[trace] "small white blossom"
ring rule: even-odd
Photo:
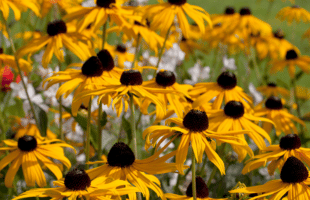
[[[234,58],[230,58],[228,59],[226,55],[223,57],[223,66],[222,71],[231,70],[236,70],[237,68],[235,64],[235,62]]]
[[[209,79],[210,77],[210,67],[206,66],[207,67],[202,67],[199,61],[193,66],[193,67],[188,70],[188,72],[191,76],[191,77],[190,81],[189,79],[184,80],[184,83],[193,85],[200,81]]]
[[[254,104],[256,105],[262,101],[263,99],[263,97],[260,92],[257,91],[253,83],[250,83],[249,86],[249,90],[254,99]]]

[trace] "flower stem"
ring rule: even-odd
[[[192,169],[191,167],[192,171],[192,190],[193,200],[197,200],[196,187],[196,176],[195,161],[196,163],[194,151],[192,149]]]
[[[91,123],[91,110],[92,102],[92,98],[90,97],[88,108],[88,115],[87,122],[86,139],[85,151],[86,159],[86,164],[85,168],[86,170],[89,169],[89,165],[87,163],[89,162],[90,154],[89,156],[90,152],[90,139]]]
[[[133,60],[131,68],[134,68],[135,64],[135,61],[138,60],[139,48],[141,40],[141,38],[140,40],[141,36],[142,35],[138,34],[136,42],[136,46],[134,60]]]
[[[101,158],[102,154],[102,136],[101,129],[102,131],[101,123],[102,107],[101,102],[99,103],[98,114],[98,127],[97,125],[98,129],[98,151],[97,153],[98,157],[98,161]]]
[[[102,41],[102,51],[104,49],[106,38],[106,33],[108,21],[108,19],[107,19],[103,26]]]
[[[138,159],[137,142],[136,128],[135,123],[135,112],[134,101],[133,96],[132,94],[128,95],[130,96],[130,101],[131,117],[131,128],[133,137],[134,153],[135,153],[136,159]]]
[[[164,42],[162,48],[161,48],[158,56],[158,60],[156,66],[157,70],[159,66],[159,64],[160,62],[165,48],[166,44],[167,41],[170,33],[171,28],[173,24],[169,27],[169,28],[166,34]],[[156,72],[155,73],[156,75]]]
[[[62,117],[63,119],[62,115],[63,117],[62,104],[62,94],[59,98],[59,130],[60,138],[63,142],[65,139],[64,134],[62,128],[63,130],[63,122]],[[61,85],[62,84],[59,84],[59,88]]]

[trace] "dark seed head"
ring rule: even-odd
[[[297,149],[301,147],[301,141],[299,137],[297,136],[299,135],[293,134],[289,134],[281,138],[280,143],[279,145],[281,149],[288,150]]]
[[[274,37],[279,39],[283,39],[285,36],[283,31],[281,30],[283,29],[279,29],[273,33]]]
[[[186,3],[188,1],[186,0],[169,0],[167,1],[171,4],[178,5],[182,5]]]
[[[123,44],[118,44],[116,48],[116,51],[123,53],[125,53],[127,50],[126,46]]]
[[[125,71],[124,71],[121,76],[120,81],[122,85],[127,85],[125,86],[132,85],[141,85],[143,82],[142,76],[140,72],[136,70],[131,70],[133,69]]]
[[[110,71],[115,67],[113,58],[108,50],[104,49],[105,50],[101,50],[97,55],[97,56],[101,62],[103,67],[103,71]]]
[[[47,32],[49,36],[54,36],[61,33],[66,33],[67,31],[67,27],[64,21],[60,20],[55,20],[57,21],[50,22],[47,27]]]
[[[201,177],[197,176],[196,179],[196,190],[197,198],[207,198],[209,194],[209,191],[207,186],[203,179]],[[193,197],[192,188],[192,181],[187,188],[186,193],[187,197]]]
[[[224,89],[233,89],[237,84],[237,79],[234,73],[228,71],[221,73],[217,80],[218,85],[222,87]]]
[[[276,83],[272,82],[270,82],[266,85],[269,87],[277,87]]]
[[[279,110],[283,108],[283,105],[280,98],[279,97],[271,96],[266,100],[265,105],[265,107],[269,109],[275,110]]]
[[[288,50],[286,54],[286,60],[292,60],[298,58],[298,56],[295,50],[291,49],[293,50]]]
[[[77,169],[73,169],[73,170],[67,173],[65,177],[64,183],[67,189],[74,190],[74,191],[79,190],[86,190],[86,188],[90,186],[91,182],[90,178],[87,173],[83,170]]]
[[[187,40],[183,35],[181,41],[184,42],[188,41]]]
[[[280,175],[281,180],[286,183],[299,183],[305,181],[308,177],[308,171],[306,167],[300,160],[293,156],[292,156],[287,159],[282,168]]]
[[[225,14],[227,15],[231,15],[235,13],[235,9],[234,8],[229,6],[229,8],[228,6],[225,10]]]
[[[290,7],[294,8],[300,8],[300,6],[296,5],[294,5]]]
[[[176,79],[176,78],[173,72],[171,71],[165,70],[163,71],[159,71],[156,76],[156,83],[161,86],[168,87],[166,86],[171,86],[175,83]]]
[[[108,163],[110,166],[125,167],[131,166],[134,162],[135,160],[135,156],[133,152],[130,148],[129,146],[122,142],[117,142],[119,143],[114,144],[109,153],[108,154],[108,158],[107,156]]]
[[[4,50],[3,52],[3,48],[0,48],[0,54],[3,54]]]
[[[82,74],[88,77],[96,77],[101,76],[104,70],[104,68],[100,60],[97,56],[92,56],[83,64],[82,69]]]
[[[209,126],[208,118],[206,114],[206,112],[198,110],[192,109],[192,110],[188,112],[185,116],[183,120],[183,124],[185,128],[189,129],[190,131],[197,132],[201,132],[207,130]]]
[[[243,116],[244,114],[244,107],[242,103],[238,101],[230,101],[225,105],[224,110],[225,115],[226,115],[235,119],[237,119]]]
[[[110,8],[110,4],[115,3],[117,2],[114,0],[97,0],[96,4],[97,4],[98,7]]]
[[[37,141],[35,137],[28,135],[24,135],[24,136],[19,138],[18,141],[18,148],[22,151],[29,152],[35,150],[37,146]]]
[[[251,15],[251,10],[247,7],[243,7],[242,9],[241,7],[240,14],[240,15],[244,16],[245,15]]]
[[[134,23],[136,25],[145,27],[144,26],[146,25],[144,25],[140,22],[135,20]]]

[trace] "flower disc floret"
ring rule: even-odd
[[[0,54],[3,54],[4,50],[3,52],[3,48],[0,48]]]
[[[295,50],[291,49],[293,50],[288,50],[286,54],[286,60],[291,60],[299,58],[298,57],[298,56]]]
[[[60,20],[55,20],[57,21],[50,22],[47,27],[47,32],[49,36],[54,36],[58,34],[65,33],[67,32],[67,27],[64,21]]]
[[[224,89],[233,89],[237,84],[237,79],[234,73],[230,72],[226,71],[228,72],[224,72],[221,74],[220,75],[217,80],[218,85],[222,87]]]
[[[35,137],[28,135],[24,135],[24,136],[19,138],[18,141],[18,147],[21,151],[28,152],[35,150],[37,147],[37,141]]]
[[[208,129],[209,125],[208,116],[207,118],[206,112],[198,110],[192,109],[192,110],[188,112],[185,116],[183,120],[183,124],[185,128],[189,129],[191,131],[196,132],[200,132],[204,131]]]
[[[251,10],[247,7],[243,7],[242,9],[241,7],[240,14],[240,15],[244,16],[245,15],[251,15]]]
[[[272,96],[268,98],[265,103],[266,108],[274,110],[279,110],[283,108],[283,105],[280,98],[278,97]]]
[[[170,4],[179,5],[179,6],[184,4],[188,1],[186,0],[168,0],[168,1]]]
[[[279,145],[281,149],[288,150],[299,149],[301,146],[301,141],[299,137],[297,136],[299,135],[293,134],[289,134],[281,138],[280,143]]]
[[[123,53],[125,53],[127,50],[126,46],[123,44],[118,44],[116,48],[116,51]]]
[[[100,60],[97,56],[92,56],[83,64],[82,69],[82,74],[88,77],[96,77],[101,76],[104,70],[104,68],[101,61]]]
[[[84,190],[91,185],[91,181],[90,178],[87,173],[83,170],[77,169],[73,169],[73,170],[67,173],[65,177],[64,183],[67,189],[74,190],[74,191],[79,190]]]
[[[109,151],[107,159],[110,166],[125,167],[131,166],[134,162],[135,160],[135,156],[133,152],[128,145],[122,142],[117,142],[119,143],[114,144],[110,151]]]
[[[229,8],[228,6],[225,10],[225,14],[227,15],[230,15],[235,14],[235,9],[234,8],[229,6]]]
[[[235,119],[237,119],[243,116],[244,114],[244,107],[242,103],[238,101],[230,101],[225,105],[224,110],[225,115],[226,115]]]
[[[171,86],[175,83],[176,79],[176,78],[173,72],[172,71],[164,70],[165,71],[161,71],[157,73],[156,78],[156,83],[161,86],[168,87],[166,86]]]
[[[108,50],[104,49],[105,50],[101,50],[97,55],[97,56],[101,62],[101,63],[103,67],[103,71],[110,71],[115,67],[113,58]],[[102,72],[101,73],[102,75]]]
[[[116,3],[116,1],[114,0],[97,0],[96,4],[97,4],[98,7],[110,8],[110,6],[112,3]]]
[[[300,183],[304,181],[308,178],[308,171],[304,164],[298,159],[296,157],[292,156],[287,159],[287,160],[284,164],[281,171],[280,177],[283,182],[288,183]]]
[[[207,186],[203,179],[200,177],[196,177],[196,192],[197,198],[199,198],[203,199],[208,197],[209,195],[209,191]],[[186,193],[187,197],[193,197],[192,188],[192,181],[187,188]]]
[[[129,71],[124,71],[121,76],[120,81],[122,85],[127,85],[125,86],[132,85],[142,85],[143,81],[142,76],[140,72],[136,70],[127,70]]]

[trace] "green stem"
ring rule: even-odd
[[[130,101],[131,117],[131,127],[133,138],[134,151],[136,158],[137,159],[138,159],[137,142],[136,126],[135,125],[135,112],[134,101],[133,96],[134,95],[130,94]]]
[[[161,48],[158,56],[158,60],[156,66],[157,70],[159,66],[159,64],[160,62],[165,48],[167,40],[169,36],[171,28],[173,24],[169,27],[169,28],[166,34],[164,42],[162,48]],[[156,75],[156,70],[155,73]]]
[[[104,49],[106,38],[106,33],[108,21],[108,19],[107,19],[103,26],[102,41],[102,51]]]
[[[196,163],[194,151],[192,149],[192,169],[191,167],[192,171],[192,190],[193,200],[197,200],[196,187],[196,174],[195,163]]]
[[[98,161],[101,158],[102,154],[102,136],[101,129],[102,131],[101,123],[102,107],[101,102],[99,103],[98,114],[98,127],[97,125],[98,129],[98,151],[97,153],[98,157]]]
[[[85,151],[86,159],[86,163],[90,162],[89,161],[90,155],[89,156],[90,150],[90,139],[91,123],[91,110],[92,102],[92,98],[90,97],[88,108],[88,115],[87,122],[86,139]],[[89,169],[89,165],[87,163],[85,167],[86,170]]]
[[[64,134],[62,128],[63,130],[63,122],[62,118],[63,114],[62,105],[62,96],[60,96],[59,99],[59,132],[60,138],[63,142],[65,139]],[[59,88],[61,85],[62,84],[59,84]]]
[[[134,60],[133,60],[131,68],[134,68],[135,64],[135,61],[138,60],[139,48],[141,40],[141,38],[140,40],[141,36],[142,35],[138,34],[136,42],[136,46]]]

